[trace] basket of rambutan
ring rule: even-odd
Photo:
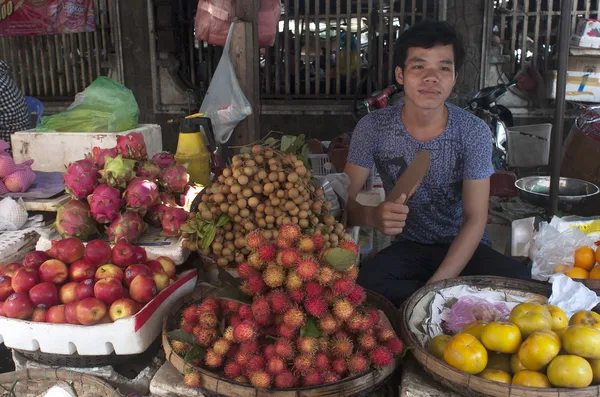
[[[395,307],[383,297],[365,290],[355,283],[357,275],[357,247],[339,248],[320,248],[308,243],[309,235],[303,234],[293,225],[279,231],[292,240],[288,248],[278,248],[276,243],[267,241],[259,230],[248,235],[247,240],[252,250],[249,257],[257,259],[239,265],[239,279],[225,286],[218,287],[202,284],[191,294],[179,301],[163,325],[163,345],[167,358],[183,375],[183,383],[189,387],[198,387],[212,395],[256,395],[256,389],[269,389],[269,393],[294,391],[294,396],[352,396],[364,394],[379,387],[397,369],[404,347],[395,330],[399,320]]]

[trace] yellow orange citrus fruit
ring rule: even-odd
[[[552,320],[552,330],[556,330],[566,328],[568,325],[568,319],[566,315],[563,310],[556,306],[552,305],[544,305],[550,313]]]
[[[588,386],[592,383],[593,377],[593,371],[589,362],[583,358],[573,355],[560,355],[552,360],[547,369],[547,375],[549,380],[554,387],[575,388],[583,388]]]
[[[491,322],[485,326],[481,332],[481,341],[485,347],[489,350],[501,353],[511,354],[517,352],[522,341],[521,333],[518,327],[512,323],[508,322]]]
[[[511,355],[510,362],[511,371],[514,375],[520,371],[528,369],[521,363],[521,362],[519,358],[518,353],[514,353],[516,354]]]
[[[444,353],[446,346],[452,337],[448,335],[439,335],[433,338],[432,338],[428,345],[428,351],[434,356],[439,359],[443,359]]]
[[[597,264],[598,263],[600,263],[600,250],[596,249],[595,256]]]
[[[589,272],[586,270],[578,267],[574,267],[569,270],[562,273],[569,277],[573,279],[589,279]]]
[[[571,269],[571,266],[563,264],[564,265],[559,265],[553,268],[553,273],[562,273]]]
[[[460,332],[462,333],[466,333],[470,334],[474,336],[479,340],[481,340],[481,333],[483,329],[487,324],[487,322],[483,321],[476,321],[466,325]]]
[[[504,371],[496,369],[485,369],[476,376],[478,376],[487,380],[509,384],[511,383],[511,375]]]
[[[499,353],[495,353],[491,352],[492,353],[488,353],[488,361],[486,369],[495,369],[503,371],[508,373],[512,373],[510,361],[511,356],[506,354]]]
[[[563,347],[566,352],[572,355],[576,355],[584,358],[593,359],[600,359],[600,329],[576,325],[567,328],[564,332],[562,340],[563,340]]]
[[[590,272],[589,277],[591,279],[600,279],[600,267],[599,265],[595,265]],[[597,253],[600,253],[600,250],[597,250]]]
[[[454,336],[448,343],[444,352],[444,358],[447,363],[455,368],[471,374],[477,374],[486,368],[488,356],[487,351],[480,341],[472,335],[460,333]]]
[[[596,263],[596,255],[593,249],[587,246],[582,246],[575,251],[574,256],[574,267],[585,269],[586,271],[590,271]]]
[[[569,325],[577,325],[590,327],[595,328],[600,328],[600,314],[592,311],[581,311],[574,314],[569,321]]]
[[[521,362],[527,369],[535,371],[541,371],[559,354],[561,347],[560,340],[558,336],[550,331],[544,330],[546,331],[537,331],[531,334],[523,343],[520,347],[518,353],[519,359]]]
[[[512,384],[522,386],[540,388],[550,388],[551,385],[546,375],[539,372],[528,370],[521,370],[514,375],[512,380]]]
[[[521,303],[514,307],[510,315],[510,321],[518,327],[521,332],[522,337],[525,338],[535,331],[546,329],[551,331],[552,325],[552,317],[548,309],[543,305],[531,303]]]
[[[588,363],[589,362],[592,369],[593,375],[593,383],[596,384],[600,383],[600,359],[588,359]]]

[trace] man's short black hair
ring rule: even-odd
[[[465,51],[462,40],[453,26],[447,22],[443,21],[429,20],[425,20],[404,31],[394,44],[394,58],[395,66],[404,69],[408,54],[409,48],[419,47],[428,49],[438,45],[453,45],[455,70],[458,71],[462,66],[465,56]]]

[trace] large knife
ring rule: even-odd
[[[402,204],[406,203],[410,197],[414,194],[421,183],[430,166],[431,160],[430,151],[423,149],[417,153],[417,154],[413,160],[408,166],[405,171],[401,174],[391,192],[386,196],[386,201],[396,201],[400,198],[402,194],[406,194],[406,199]]]

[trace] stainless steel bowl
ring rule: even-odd
[[[584,204],[600,192],[600,189],[595,184],[579,179],[561,177],[559,183],[559,205],[563,208],[570,209],[574,206],[579,206]],[[549,202],[550,190],[550,176],[532,176],[519,179],[515,183],[516,188],[519,190],[520,196],[523,200],[535,205],[542,206],[547,206]]]

